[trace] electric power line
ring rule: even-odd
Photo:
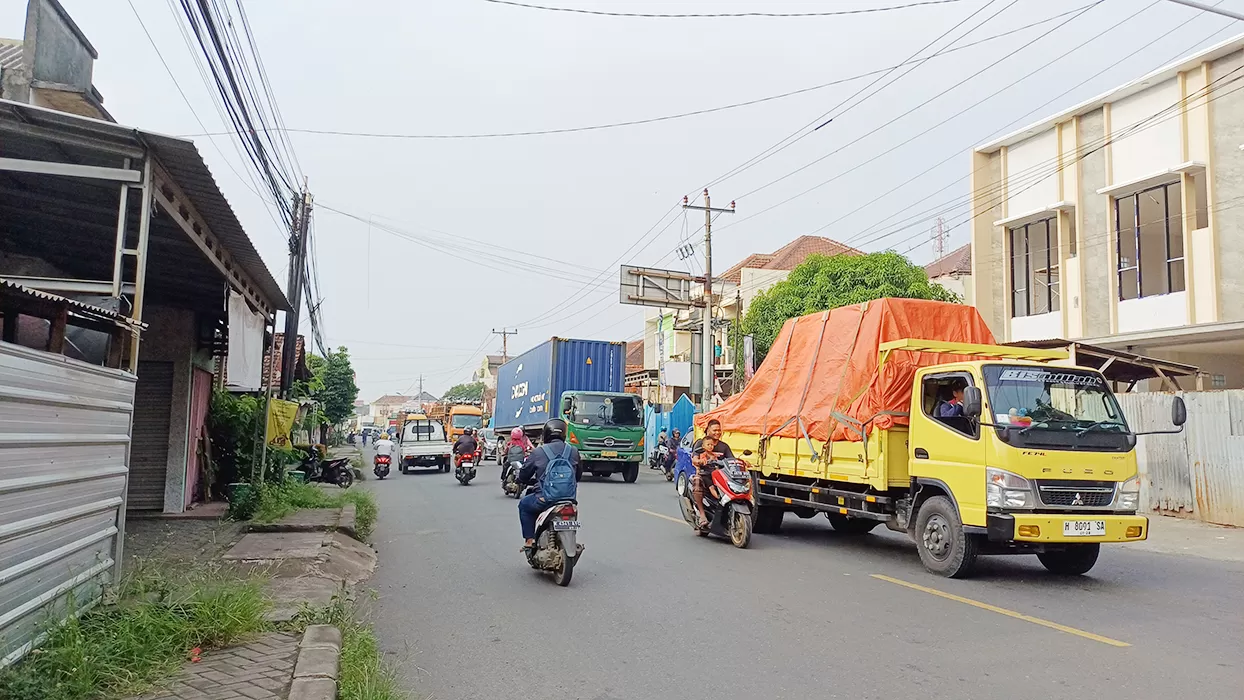
[[[759,11],[728,13],[681,13],[675,14],[615,12],[540,5],[516,2],[509,0],[483,0],[490,3],[526,9],[565,13],[612,17],[656,19],[747,18],[803,18],[843,16],[879,13],[928,6],[952,4],[963,0],[925,0],[899,5],[848,10],[788,13],[764,12]]]

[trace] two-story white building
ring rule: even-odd
[[[1179,61],[1116,89],[975,149],[972,155],[971,297],[998,338],[1008,341],[1064,338],[1195,365],[1204,372],[1204,388],[1244,388],[1244,157],[1244,35]]]

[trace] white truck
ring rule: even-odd
[[[399,450],[400,460],[399,469],[404,475],[416,468],[436,468],[445,472],[450,471],[452,460],[452,447],[448,442],[442,425],[422,415],[407,416],[401,432]]]

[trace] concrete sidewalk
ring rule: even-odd
[[[1208,524],[1204,522],[1160,515],[1150,515],[1150,530],[1146,541],[1127,545],[1126,547],[1166,554],[1188,555],[1224,561],[1244,562],[1244,528],[1238,528]]]

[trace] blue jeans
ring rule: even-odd
[[[547,503],[538,492],[524,497],[518,501],[518,508],[523,537],[526,540],[535,538],[536,522],[539,516],[547,507]]]

